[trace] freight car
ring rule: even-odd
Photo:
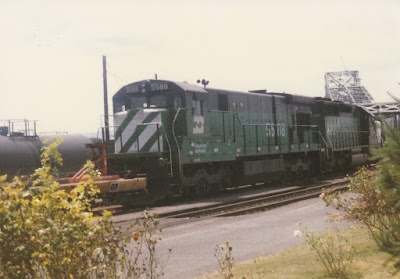
[[[54,135],[38,135],[36,131],[36,122],[23,119],[15,120],[0,120],[0,175],[7,174],[10,180],[16,175],[21,175],[32,174],[35,170],[41,166],[40,158],[41,150],[44,141],[49,138],[56,136]],[[58,148],[63,160],[63,166],[59,167],[60,175],[65,176],[78,170],[81,165],[91,158],[91,152],[85,148],[85,144],[91,141],[88,137],[78,134],[60,134],[59,136],[63,139],[63,143]]]
[[[370,148],[379,146],[378,131],[372,116],[359,107],[323,99],[257,90],[244,92],[205,88],[192,84],[162,80],[145,80],[125,85],[113,96],[114,138],[108,142],[107,163],[109,171],[125,178],[145,178],[147,191],[153,200],[160,200],[172,194],[187,195],[199,195],[222,188],[270,181],[302,178],[306,176],[345,168],[366,162]],[[117,182],[113,187],[116,193],[126,198],[126,194],[119,191]]]

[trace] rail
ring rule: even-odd
[[[185,212],[180,212],[158,215],[162,218],[184,218],[185,220],[192,219],[241,215],[262,211],[294,202],[319,196],[321,192],[328,191],[346,190],[349,186],[349,179],[341,179],[334,182],[308,187],[301,187],[288,189],[284,189],[276,193],[268,193],[257,196],[254,196],[231,202],[228,202],[220,204],[216,204],[213,206],[207,206],[203,208],[198,208]]]
[[[160,208],[160,212],[156,212],[159,217],[163,228],[179,225],[208,218],[232,216],[247,214],[268,210],[299,201],[319,196],[321,192],[328,192],[342,190],[346,190],[349,186],[349,179],[336,179],[333,181],[319,183],[313,186],[293,186],[289,188],[284,188],[261,194],[249,195],[240,199],[236,199],[228,198],[226,201],[202,205],[195,204],[187,209],[186,207],[169,210],[164,211]],[[126,215],[127,218],[121,218],[115,221],[120,227],[127,228],[126,233],[130,233],[129,226],[131,223],[132,215]],[[120,213],[125,211],[118,207],[115,212]]]

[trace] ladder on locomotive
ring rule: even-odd
[[[327,137],[327,141],[320,132],[319,130],[318,133],[320,141],[320,166],[322,167],[331,160],[332,160],[333,156],[333,145],[329,137]],[[329,144],[328,142],[329,140]]]

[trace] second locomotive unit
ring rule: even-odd
[[[113,96],[114,138],[110,144],[107,157],[109,170],[127,178],[146,177],[147,191],[153,200],[160,200],[171,194],[200,194],[223,188],[291,178],[301,178],[307,175],[348,167],[365,162],[370,148],[379,146],[378,132],[371,115],[359,107],[318,98],[299,96],[282,93],[268,93],[264,90],[241,92],[206,88],[186,83],[157,80],[145,80],[125,85]]]

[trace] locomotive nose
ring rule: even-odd
[[[162,110],[158,109],[153,109],[138,109],[117,113],[114,117],[114,122],[116,127],[115,140],[115,153],[129,153],[152,152],[159,152],[163,151],[163,134],[161,118]]]

